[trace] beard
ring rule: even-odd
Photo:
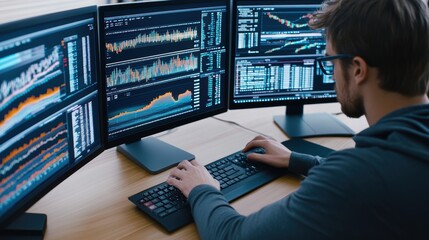
[[[350,80],[349,76],[346,71],[344,72],[343,73],[343,88],[339,89],[338,85],[336,83],[335,88],[337,95],[337,99],[341,106],[341,109],[343,113],[347,116],[351,118],[358,118],[364,115],[365,114],[365,110],[363,102],[362,96],[353,89],[350,89],[350,83],[349,85]]]
[[[354,103],[348,102],[344,103],[344,104],[340,102],[342,112],[347,116],[351,118],[358,118],[364,115],[365,113],[362,101],[358,101],[356,98]]]

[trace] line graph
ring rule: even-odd
[[[140,82],[142,81],[147,82],[155,78],[160,77],[164,77],[170,75],[181,73],[194,71],[198,69],[199,65],[199,58],[192,53],[188,54],[177,55],[173,57],[169,57],[159,58],[151,62],[146,65],[133,67],[128,66],[124,69],[116,68],[107,76],[107,87],[112,87],[125,84],[132,83]]]
[[[307,11],[309,9],[305,10],[293,11],[287,10],[268,12],[263,12],[262,17],[261,34],[260,38],[261,40],[260,47],[263,52],[267,54],[284,55],[295,55],[316,54],[320,54],[325,46],[326,45],[322,30],[313,30],[309,28],[308,21],[312,18],[312,14]]]
[[[59,46],[54,46],[50,55],[36,63],[29,65],[27,69],[16,76],[9,80],[2,81],[0,89],[0,112],[9,105],[8,104],[21,95],[23,95],[36,86],[40,85],[56,76],[60,75],[61,71],[59,68],[60,63],[59,60]]]
[[[297,29],[308,28],[308,21],[312,16],[311,14],[307,13],[298,17],[294,16],[296,14],[292,15],[288,15],[287,13],[275,13],[267,12],[263,14],[265,15],[270,19],[277,22],[286,27],[292,29]],[[287,20],[286,18],[282,18],[279,14],[283,14],[292,18],[294,17],[297,19],[293,20]]]
[[[119,54],[128,49],[134,49],[140,47],[152,46],[157,45],[168,43],[173,43],[185,41],[192,41],[198,38],[198,32],[197,27],[188,27],[184,29],[177,29],[161,31],[157,31],[153,30],[147,33],[141,33],[134,37],[127,39],[114,42],[106,43],[106,51],[110,53],[114,53]]]
[[[4,205],[11,204],[11,202],[17,201],[21,196],[25,195],[24,191],[25,192],[29,192],[36,186],[42,182],[51,175],[55,172],[62,168],[66,166],[68,161],[67,144],[66,142],[57,142],[58,146],[48,150],[50,151],[45,154],[38,157],[34,162],[41,162],[38,164],[31,164],[31,162],[21,166],[22,167],[18,172],[13,175],[14,180],[10,180],[8,184],[5,184],[0,189],[0,193],[1,197],[0,200]]]
[[[27,142],[16,148],[10,151],[1,161],[1,165],[5,165],[14,158],[15,163],[10,164],[9,167],[3,167],[0,172],[3,176],[7,170],[12,168],[15,165],[20,163],[22,158],[23,160],[42,146],[56,138],[60,135],[66,133],[63,121],[56,126],[51,129],[47,132],[42,132],[37,136],[31,139]],[[46,137],[55,132],[56,132],[53,137]]]
[[[19,103],[17,107],[15,107],[4,113],[0,122],[0,137],[2,136],[11,129],[25,119],[34,115],[38,112],[44,110],[46,106],[55,101],[59,99],[60,95],[60,87],[56,87],[52,89],[47,89],[45,93],[42,93],[38,95],[29,97],[23,101]]]
[[[310,44],[306,45],[305,45],[296,49],[295,48],[295,53],[300,53],[301,51],[308,50],[314,48],[321,47],[326,45],[325,43],[317,42],[313,43]]]
[[[264,52],[267,53],[272,53],[283,50],[287,50],[289,52],[297,54],[306,50],[310,50],[316,48],[321,48],[325,46],[327,44],[323,41],[319,41],[319,39],[313,39],[305,37],[299,40],[297,40],[285,41],[285,43],[279,47],[275,47]],[[283,41],[279,41],[277,42],[281,42]]]
[[[282,50],[284,48],[290,46],[304,43],[308,41],[308,38],[303,38],[303,39],[295,41],[288,41],[283,45],[281,47],[277,47],[269,50],[264,53],[271,53]]]
[[[64,83],[62,75],[62,70],[60,60],[60,46],[57,45],[47,50],[49,54],[37,62],[30,63],[19,70],[10,71],[5,74],[7,80],[2,81],[0,87],[0,137],[4,136],[8,132],[27,118],[33,116],[39,112],[43,111],[50,104],[60,101],[62,95],[60,90]]]
[[[14,143],[5,149],[5,153],[1,160],[0,172],[1,180],[0,194],[1,196],[0,201],[1,203],[0,212],[2,212],[2,208],[17,201],[35,188],[47,178],[67,165],[69,160],[68,155],[67,128],[64,122],[65,119],[59,118],[22,135],[19,141]]]
[[[124,129],[130,126],[134,127],[145,124],[152,121],[158,121],[166,117],[175,116],[192,109],[193,92],[188,89],[178,94],[176,98],[173,92],[169,91],[150,98],[147,96],[148,103],[142,106],[132,107],[125,107],[117,113],[110,116],[108,120],[109,128],[109,132],[113,132],[119,129]]]

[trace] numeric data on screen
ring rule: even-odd
[[[180,118],[192,116],[219,108],[226,102],[222,98],[222,86],[225,81],[226,43],[226,31],[225,26],[227,19],[226,6],[212,6],[207,8],[194,8],[162,10],[159,9],[142,13],[113,14],[104,18],[105,63],[106,95],[109,140],[125,135],[139,128],[172,122]]]

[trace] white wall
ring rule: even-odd
[[[100,5],[104,4],[109,0],[0,0],[0,23],[4,23],[20,19],[39,15],[54,12],[76,8],[85,6],[96,5]]]

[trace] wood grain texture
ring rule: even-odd
[[[115,147],[107,150],[56,187],[32,207],[28,212],[39,212],[48,214],[48,223],[45,239],[200,239],[193,223],[171,234],[166,232],[148,217],[138,210],[127,198],[131,195],[166,180],[170,169],[156,175],[151,175],[117,152]],[[196,160],[203,164],[207,164],[231,153],[242,149],[246,143],[258,134],[234,125],[219,121],[213,118],[208,118],[156,135],[160,139],[186,150],[196,155]],[[274,181],[234,201],[231,205],[242,214],[247,215],[259,209],[292,193],[299,187],[302,177],[289,174]],[[284,114],[284,107],[235,110],[216,116],[222,119],[236,122],[248,128],[267,134],[280,141],[288,140],[287,136],[273,123],[273,115]],[[335,149],[354,147],[354,142],[349,138],[325,137],[323,138],[311,138],[307,140]],[[343,115],[336,116],[343,121],[355,131],[360,131],[367,127],[366,119],[349,119]],[[338,104],[306,105],[305,112],[325,111],[335,113],[340,111]]]

